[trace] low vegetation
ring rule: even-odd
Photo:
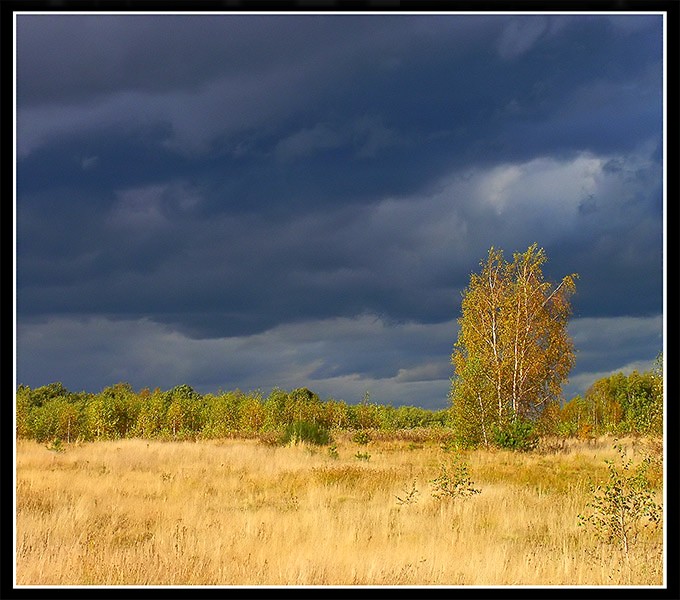
[[[128,439],[57,444],[18,439],[16,451],[16,576],[18,585],[205,585],[210,586],[381,585],[486,586],[663,585],[663,555],[661,446],[643,438],[545,439],[532,451],[518,452],[502,449],[460,450],[439,430],[372,431],[368,440],[337,428],[328,447],[295,439],[284,445],[257,438],[185,441]],[[607,494],[599,501],[598,492],[632,481],[629,516],[636,532],[623,549],[619,530],[608,530],[611,511],[620,509]]]

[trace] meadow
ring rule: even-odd
[[[266,444],[256,438],[192,441],[155,441],[132,439],[71,444],[55,447],[22,438],[16,441],[16,584],[52,586],[85,585],[239,586],[662,586],[664,582],[663,528],[643,528],[628,553],[600,539],[577,519],[594,495],[590,485],[607,481],[607,460],[617,460],[613,438],[543,442],[537,450],[524,453],[493,449],[456,452],[426,435],[376,436],[367,444],[357,444],[348,433],[339,432],[332,446]],[[436,480],[454,458],[464,463],[476,494],[435,498]],[[650,447],[642,440],[620,440],[634,460],[640,460]],[[663,504],[662,473],[657,470],[654,491],[656,502]]]

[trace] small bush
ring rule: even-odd
[[[539,438],[534,423],[519,418],[515,418],[503,427],[494,426],[492,433],[494,444],[501,448],[516,451],[528,452],[536,448],[539,442]]]
[[[621,458],[621,467],[617,467],[614,461],[606,461],[609,472],[609,480],[603,485],[591,486],[592,500],[586,505],[590,510],[590,514],[578,514],[579,525],[591,527],[600,540],[618,547],[627,559],[642,530],[648,527],[654,528],[660,525],[662,516],[662,507],[654,501],[654,493],[647,476],[652,460],[648,457],[633,468],[631,459],[625,459],[625,451],[620,445],[615,446]]]
[[[465,498],[480,493],[481,490],[475,488],[474,483],[470,477],[467,464],[459,455],[455,455],[449,465],[442,463],[439,477],[431,481],[432,487],[432,496],[439,500],[447,499]]]
[[[62,443],[62,440],[58,438],[55,438],[50,445],[47,445],[46,448],[51,451],[59,453],[64,452],[65,449]]]
[[[352,439],[356,443],[362,445],[366,445],[372,441],[371,435],[367,432],[363,430],[358,430],[355,434]]]
[[[326,445],[330,444],[332,440],[329,430],[317,424],[306,421],[297,421],[288,425],[285,430],[281,439],[281,444],[295,444],[303,442],[319,445]]]
[[[457,451],[459,446],[458,442],[453,438],[447,438],[440,443],[441,450],[445,453],[452,453]]]

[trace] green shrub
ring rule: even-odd
[[[334,459],[338,459],[339,458],[339,454],[336,443],[332,443],[328,448],[328,453],[330,457]]]
[[[330,444],[332,440],[329,430],[317,424],[306,421],[295,421],[287,426],[281,439],[281,444],[295,444],[305,442],[317,445],[326,445]]]
[[[621,459],[621,466],[617,467],[614,461],[606,461],[609,472],[609,479],[604,485],[591,486],[592,500],[586,505],[590,510],[590,514],[578,514],[579,526],[590,526],[600,540],[618,547],[627,559],[641,532],[644,528],[660,526],[662,518],[662,507],[655,502],[653,489],[648,477],[648,471],[653,464],[652,457],[647,457],[634,468],[630,459],[626,459],[625,451],[621,446],[615,445]]]
[[[64,452],[65,449],[60,438],[55,438],[51,444],[46,446],[47,449],[51,451],[59,453]]]
[[[527,452],[535,449],[538,444],[539,438],[534,423],[519,418],[515,418],[503,427],[494,426],[492,430],[492,436],[494,444],[501,448],[517,451]]]
[[[441,450],[445,453],[452,453],[458,451],[459,445],[454,438],[447,438],[440,443]]]
[[[469,474],[469,467],[459,454],[455,454],[449,464],[442,463],[439,476],[431,481],[432,487],[432,496],[439,500],[447,499],[466,498],[476,494],[479,494],[481,490],[477,489]]]
[[[358,430],[355,434],[352,439],[355,443],[362,445],[367,445],[372,439],[371,435],[367,432],[363,430]]]

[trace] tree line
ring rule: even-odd
[[[374,430],[387,432],[420,428],[435,428],[448,434],[462,446],[471,446],[468,439],[457,434],[457,416],[453,407],[439,410],[431,410],[414,406],[395,406],[372,403],[367,394],[360,404],[331,399],[324,400],[305,387],[289,391],[274,389],[265,397],[259,392],[230,391],[214,394],[200,394],[187,385],[180,385],[166,391],[145,388],[135,392],[128,383],[117,383],[98,392],[71,392],[58,382],[35,388],[19,384],[16,394],[16,436],[41,442],[63,441],[67,442],[130,438],[179,440],[261,436],[279,434],[294,423],[310,423],[330,431]],[[663,432],[663,381],[659,358],[657,368],[647,372],[618,373],[598,380],[581,396],[577,396],[562,405],[558,402],[550,402],[535,421],[531,421],[526,428],[490,440],[489,445],[528,450],[525,444],[542,436],[577,437],[583,439],[601,435],[644,435],[661,436]]]
[[[555,422],[553,426],[558,434],[565,437],[578,437],[585,438],[604,434],[623,435],[645,435],[659,437],[663,435],[664,412],[663,407],[663,379],[662,354],[658,354],[654,368],[649,371],[641,373],[634,371],[628,375],[618,373],[597,380],[583,396],[577,395],[559,409],[551,404],[543,420]]]
[[[349,404],[344,401],[332,399],[323,400],[315,393],[304,387],[288,391],[276,388],[265,397],[258,391],[248,393],[236,390],[215,394],[200,394],[188,385],[180,385],[166,391],[145,388],[136,393],[128,383],[118,383],[97,393],[71,392],[58,382],[33,389],[25,385],[19,385],[16,395],[16,437],[45,441],[60,440],[68,442],[78,440],[88,441],[132,437],[168,439],[247,437],[280,432],[293,423],[304,422],[330,430],[360,430],[364,429],[389,430],[445,426],[448,417],[446,409],[433,411],[413,406],[381,405],[371,402],[367,393],[360,404]]]

